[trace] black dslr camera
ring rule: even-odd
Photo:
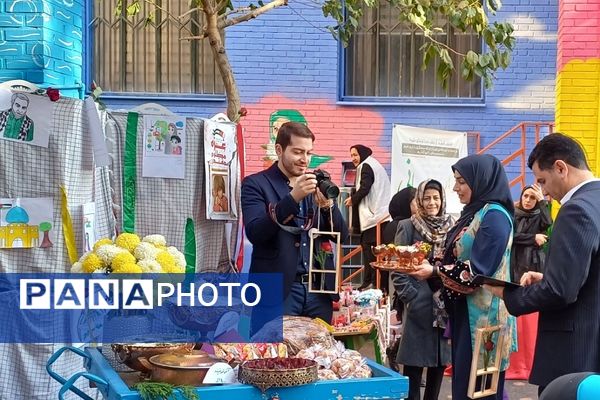
[[[331,178],[329,173],[323,170],[318,169],[313,171],[313,174],[315,174],[317,182],[317,186],[321,192],[326,198],[331,199],[337,198],[340,192],[339,188],[334,184],[332,183]]]

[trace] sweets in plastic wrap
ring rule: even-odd
[[[366,364],[366,361],[358,351],[345,349],[344,344],[336,341],[336,345],[332,348],[326,348],[318,344],[302,350],[295,356],[297,357],[314,360],[318,364],[320,368],[318,372],[320,380],[335,379],[362,378],[366,378],[371,377],[372,372]]]
[[[287,357],[288,356],[286,344],[280,343],[254,343],[248,344],[238,343],[224,344],[220,343],[214,345],[214,350],[216,356],[229,362],[232,361],[242,362],[248,360],[267,358]]]
[[[326,327],[306,317],[285,316],[283,320],[283,332],[284,342],[287,346],[288,354],[294,356],[300,351],[318,344],[323,348],[327,349],[335,347],[335,340]]]

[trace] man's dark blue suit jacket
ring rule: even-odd
[[[277,221],[285,225],[298,227],[298,221],[293,218],[299,214],[300,207],[291,196],[287,178],[275,164],[268,169],[245,178],[242,183],[241,198],[243,217],[246,235],[253,245],[250,273],[283,273],[283,293],[284,299],[289,294],[291,286],[297,273],[300,242],[300,236],[286,231],[279,226],[269,215],[269,204],[273,204],[275,208]],[[313,227],[317,227],[316,217],[320,218],[320,231],[330,230],[330,210],[318,212],[311,195],[307,199],[308,207],[314,209],[315,217]],[[348,229],[339,209],[334,204],[333,213],[333,230],[341,233],[341,238],[344,242],[348,235]],[[316,248],[320,248],[321,242],[330,238],[321,235],[315,241]],[[329,284],[327,289],[333,289]]]

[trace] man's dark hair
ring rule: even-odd
[[[310,138],[314,143],[315,137],[314,135],[307,126],[301,123],[295,122],[286,122],[279,128],[275,144],[279,144],[284,151],[291,142],[291,137],[295,136],[303,138]]]
[[[551,169],[556,160],[561,160],[570,165],[576,168],[584,170],[590,170],[583,148],[578,141],[560,132],[556,132],[544,137],[534,148],[530,154],[528,160],[528,167],[531,169],[536,161],[540,170],[546,170]]]

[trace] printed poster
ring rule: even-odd
[[[47,148],[53,118],[54,104],[46,95],[39,95],[22,92],[15,92],[5,89],[0,89],[0,139],[38,146]]]
[[[235,123],[204,120],[204,138],[206,182],[206,213],[208,219],[223,220],[237,220],[236,204],[233,196],[236,192],[238,170],[236,128]]]
[[[53,202],[52,198],[17,198],[15,199],[3,198],[0,201],[0,248],[30,248],[39,247],[43,248],[52,247],[54,242],[53,217]]]
[[[395,124],[393,128],[392,141],[392,159],[391,182],[392,194],[408,186],[416,188],[424,179],[437,179],[444,186],[447,202],[447,213],[459,214],[463,207],[453,190],[454,178],[451,166],[468,154],[467,133],[407,126]]]
[[[145,115],[144,120],[143,149],[143,160],[142,173],[143,177],[153,177],[185,179],[185,160],[186,134],[185,117],[171,116]]]

